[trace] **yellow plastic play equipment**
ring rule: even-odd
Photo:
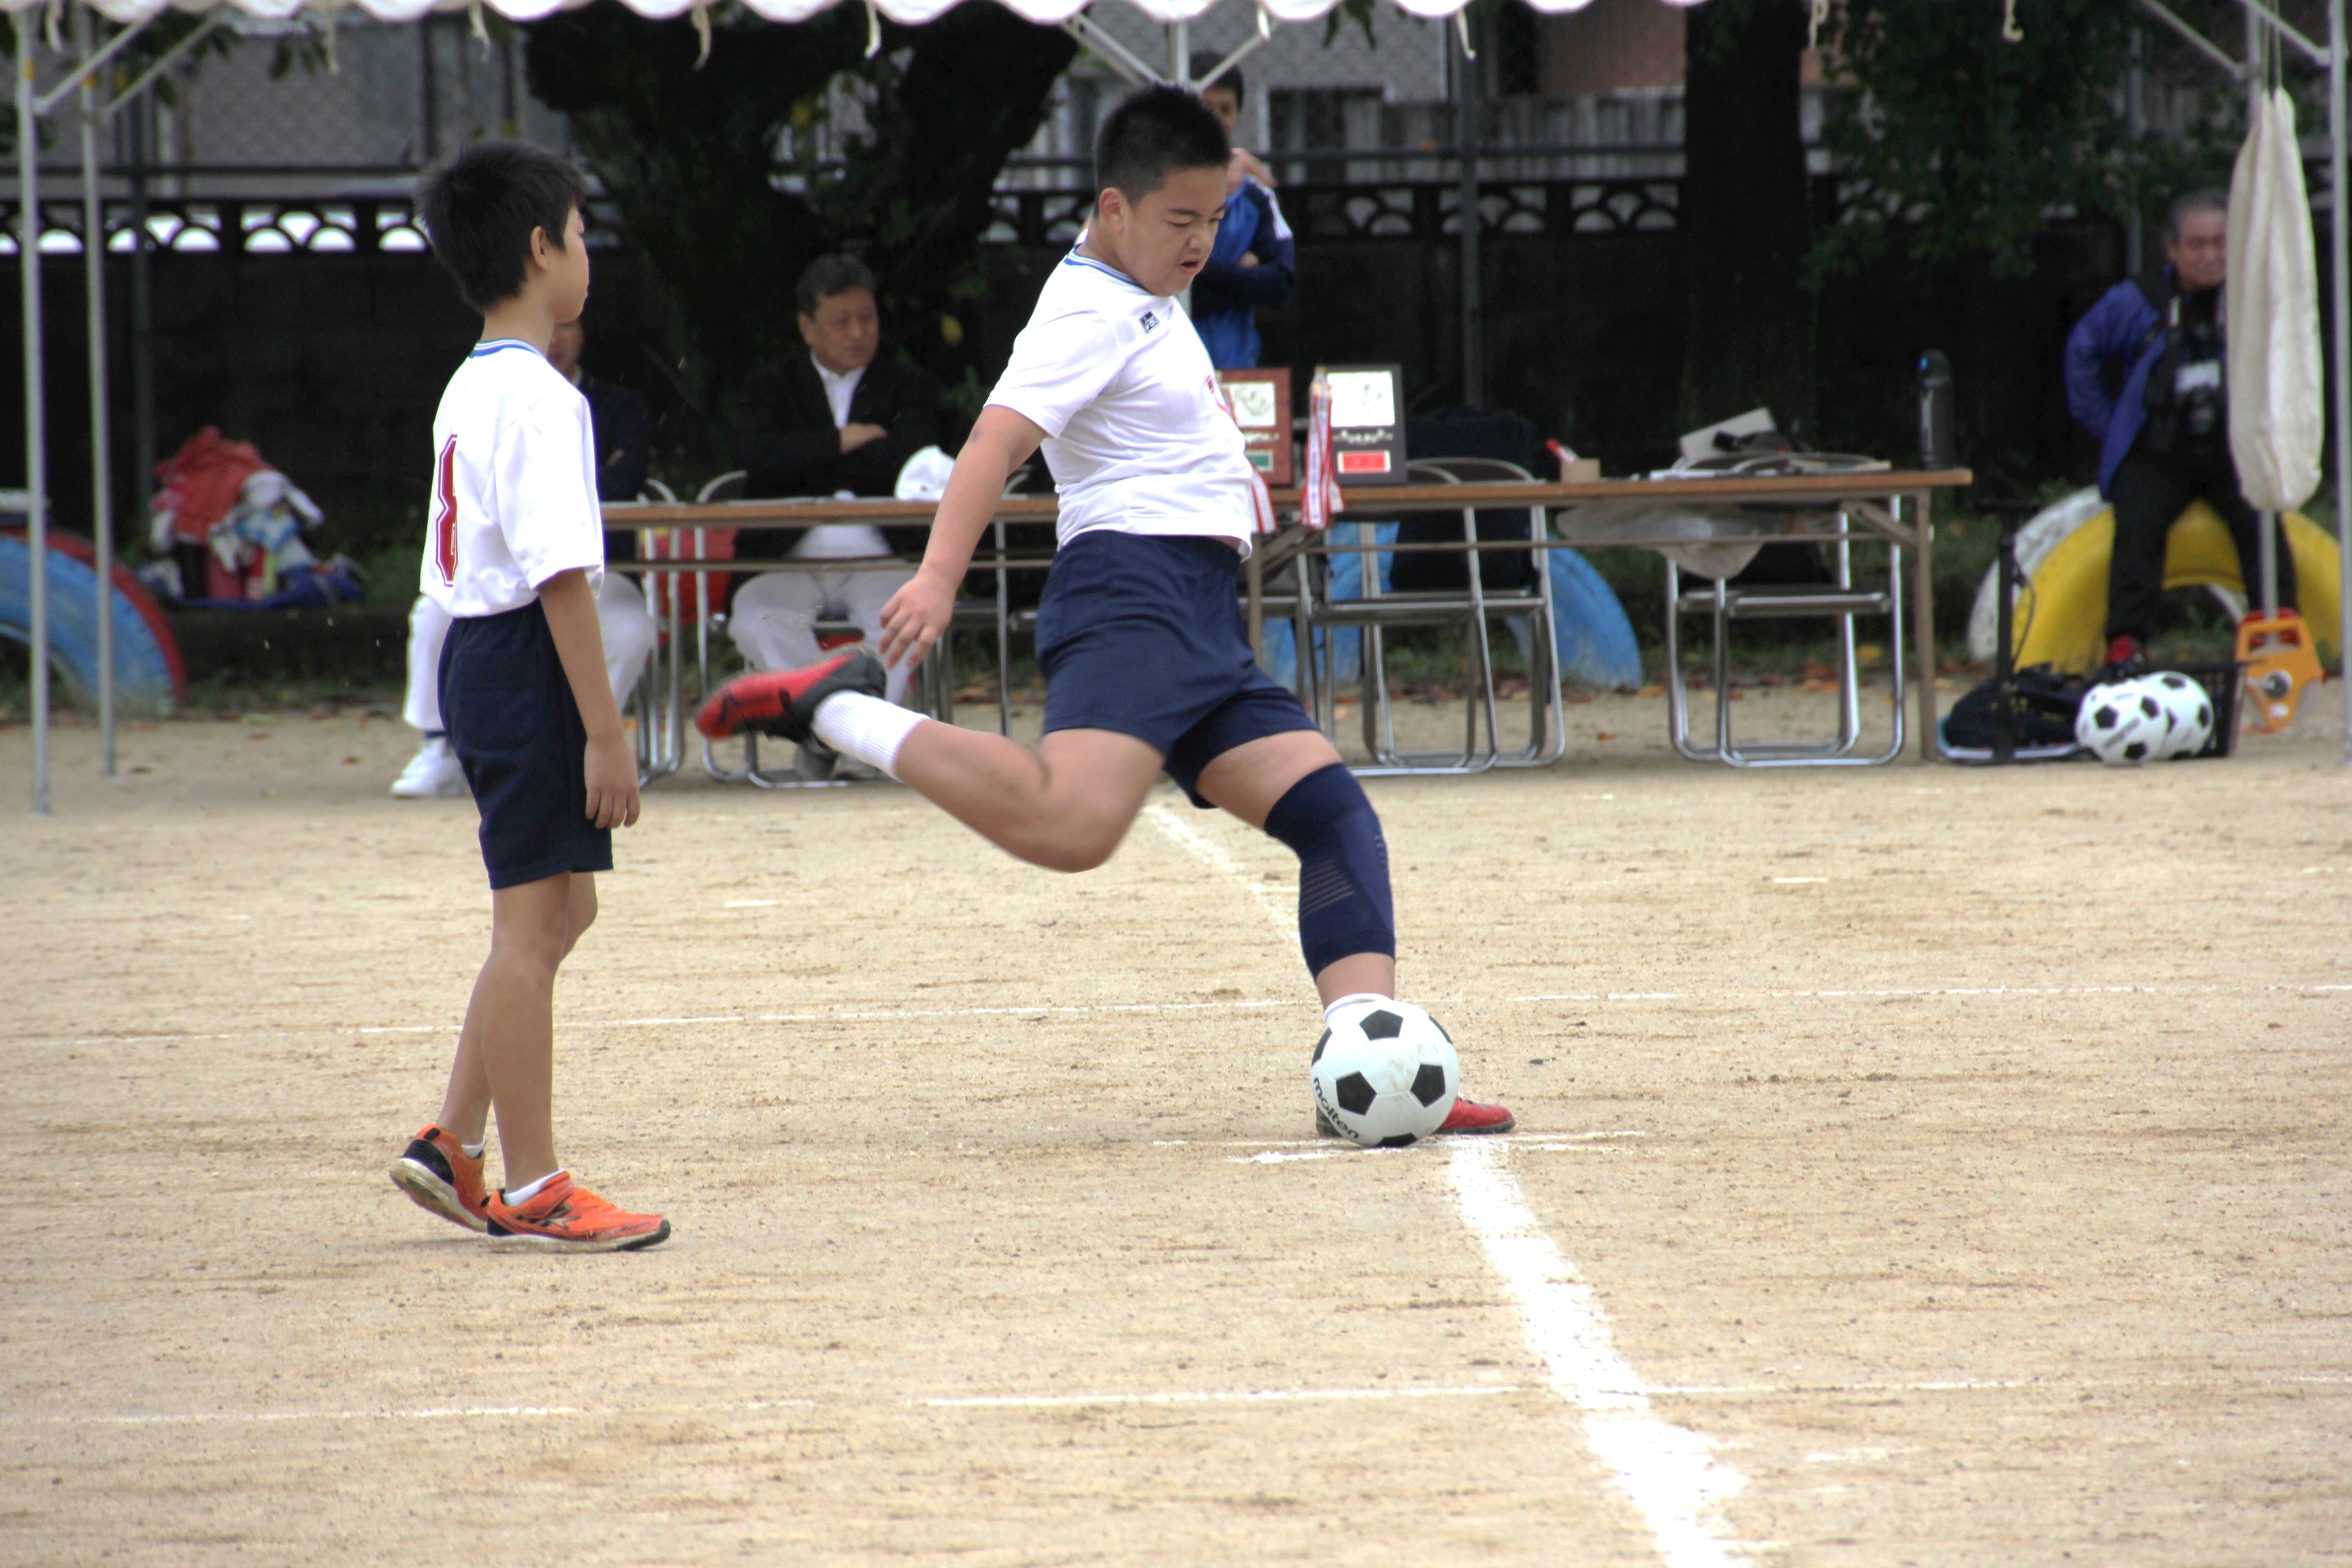
[[[2014,615],[2017,668],[2047,663],[2067,672],[2087,672],[2104,663],[2109,567],[2113,546],[2114,521],[2112,510],[2096,513],[2052,548],[2017,597]],[[2185,510],[2168,534],[2163,588],[2219,586],[2244,595],[2248,594],[2227,526],[2209,505],[2200,500]],[[2338,612],[2339,552],[2336,539],[2298,512],[2283,514],[2284,535],[2292,552],[2303,619],[2315,636],[2322,660],[2335,660]]]

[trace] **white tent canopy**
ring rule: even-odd
[[[533,22],[585,0],[351,0],[346,5],[320,4],[316,0],[87,0],[91,9],[118,24],[143,22],[169,9],[198,14],[224,7],[263,18],[286,19],[303,14],[322,17],[354,12],[384,23],[413,21],[436,12],[462,12],[483,6],[516,22]],[[849,0],[737,0],[746,9],[772,23],[799,23]],[[864,0],[868,6],[894,23],[918,25],[937,19],[961,0]],[[1029,21],[1044,24],[1066,23],[1087,8],[1088,0],[995,0]],[[1256,0],[1256,8],[1272,23],[1296,23],[1320,19],[1337,7],[1341,0]],[[1220,0],[1118,0],[1160,23],[1194,21],[1215,6]],[[651,18],[674,18],[708,6],[699,0],[622,0],[632,11]],[[1386,0],[1399,9],[1423,18],[1451,16],[1465,9],[1470,0]],[[1526,0],[1535,9],[1553,15],[1583,9],[1591,0]],[[0,8],[13,13],[42,9],[50,0],[0,0]],[[1693,5],[1700,0],[1664,0],[1669,4]]]

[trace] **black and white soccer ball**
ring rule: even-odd
[[[2165,758],[2192,757],[2203,750],[2213,733],[2214,711],[2211,695],[2200,681],[2177,671],[2161,671],[2144,679],[2142,684],[2153,689],[2168,718],[2168,731],[2158,753]]]
[[[2165,707],[2148,679],[2142,678],[2092,687],[2083,699],[2075,724],[2077,742],[2105,764],[2135,765],[2158,757],[2170,726]]]
[[[1347,1138],[1367,1149],[1407,1146],[1437,1131],[1453,1109],[1458,1089],[1459,1069],[1455,1047],[1442,1027],[1423,1008],[1391,1000],[1381,999],[1344,1006],[1332,1016],[1311,1059],[1310,1082],[1317,1106],[1324,1117]]]

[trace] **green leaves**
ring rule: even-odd
[[[997,5],[961,5],[922,28],[883,24],[883,50],[868,58],[866,13],[844,5],[796,25],[773,25],[732,5],[716,12],[710,57],[697,69],[698,37],[687,21],[650,22],[615,5],[593,5],[531,26],[526,57],[531,91],[569,117],[585,155],[620,209],[625,229],[657,269],[688,359],[687,379],[705,410],[719,411],[755,363],[797,351],[793,285],[808,261],[831,249],[854,249],[877,272],[887,340],[950,384],[961,380],[979,347],[961,328],[977,311],[953,309],[982,292],[977,240],[991,217],[990,193],[1003,161],[1034,133],[1051,88],[1076,52],[1067,34],[1025,23]],[[840,163],[820,164],[814,132],[854,99],[864,128],[838,142]]]
[[[2013,44],[2001,37],[2001,7],[1992,0],[1843,0],[1822,35],[1825,68],[1836,82],[1826,107],[1823,140],[1844,183],[1839,220],[1816,237],[1811,260],[1813,275],[1851,268],[1880,253],[1899,229],[1912,255],[1924,262],[1987,255],[1997,274],[2026,271],[2031,239],[2053,213],[2126,215],[2138,194],[2151,205],[2168,186],[2194,176],[2211,153],[2200,143],[2130,139],[2122,101],[2136,9],[2122,0],[2032,0],[2019,19],[2025,37]]]

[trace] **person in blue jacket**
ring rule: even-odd
[[[1191,305],[1192,321],[1216,369],[1255,368],[1262,347],[1255,313],[1260,306],[1277,306],[1288,300],[1295,282],[1296,247],[1263,163],[1237,144],[1229,174],[1228,206],[1209,258],[1192,283]],[[1200,89],[1200,97],[1223,123],[1230,139],[1236,134],[1245,88],[1239,69],[1231,68]],[[1204,50],[1192,56],[1191,69],[1197,81],[1216,68],[1220,57]]]
[[[2242,495],[2229,443],[2224,366],[2227,195],[2207,188],[2179,196],[2168,210],[2164,228],[2167,264],[2152,281],[2126,280],[2113,287],[2074,328],[2065,344],[2065,385],[2072,415],[2102,441],[2097,482],[2115,510],[2115,541],[2109,576],[2106,678],[2144,672],[2150,629],[2159,602],[2168,533],[2185,509],[2199,498],[2207,500],[2229,526],[2251,601],[2257,601],[2260,518]],[[2293,557],[2283,548],[2276,552],[2280,604],[2295,603]],[[2114,393],[2107,377],[2120,372]]]

